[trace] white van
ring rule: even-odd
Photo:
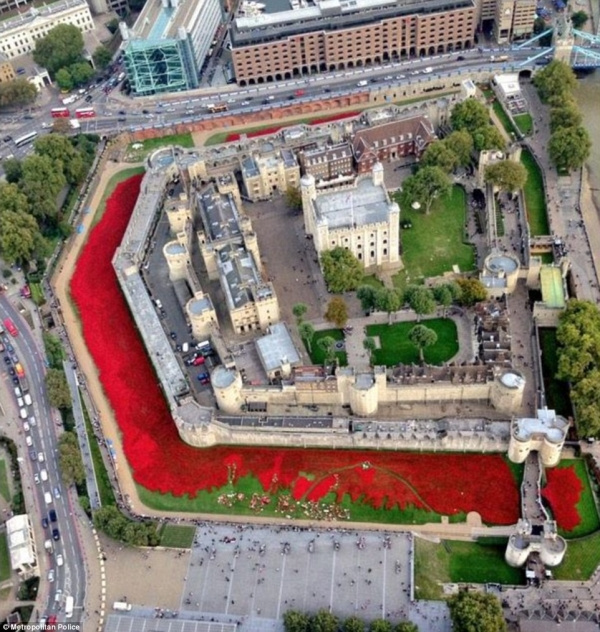
[[[48,480],[48,474],[46,469],[41,469],[40,474],[41,480],[45,482]]]
[[[27,392],[24,396],[24,401],[27,406],[31,406],[32,404],[32,399],[30,394],[28,393]]]
[[[189,352],[189,347],[190,347],[188,342],[184,342],[182,345],[182,351],[184,354]]]
[[[132,605],[126,602],[121,601],[117,601],[113,603],[113,609],[117,611],[131,611],[132,607]]]
[[[46,504],[46,505],[50,505],[52,502],[52,497],[51,493],[46,491],[45,493],[44,491],[44,500]]]
[[[362,80],[357,83],[358,88],[359,87],[363,87],[368,85],[368,81],[364,80]]]
[[[28,417],[26,408],[20,408],[19,414],[20,414],[21,419],[27,419]]]

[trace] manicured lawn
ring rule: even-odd
[[[568,417],[572,415],[572,408],[569,395],[569,388],[567,383],[559,380],[555,378],[558,368],[558,359],[556,333],[556,329],[544,328],[539,328],[540,345],[542,352],[542,370],[547,403],[548,407],[555,410],[558,414]]]
[[[498,118],[509,137],[514,139],[516,135],[515,133],[515,129],[509,117],[505,111],[501,103],[496,99],[492,105],[494,112]]]
[[[189,133],[176,134],[147,139],[142,141],[137,141],[144,147],[137,150],[132,149],[133,143],[128,146],[128,151],[138,152],[146,152],[153,151],[159,148],[174,145],[186,148],[190,148],[195,147],[191,133]]]
[[[419,354],[417,348],[412,345],[408,338],[409,331],[416,325],[416,321],[391,324],[371,325],[367,327],[367,336],[378,337],[382,348],[376,350],[374,354],[374,362],[379,365],[394,366],[400,363],[404,364],[419,363]],[[436,344],[425,349],[424,358],[427,363],[438,365],[449,360],[457,353],[459,348],[456,325],[451,319],[436,318],[422,321],[425,326],[435,331],[439,337]]]
[[[569,541],[566,554],[562,564],[552,570],[555,578],[559,580],[588,580],[600,563],[600,531],[596,533],[587,537]]]
[[[503,558],[507,540],[492,538],[482,539],[477,542],[449,541],[445,540],[440,543],[431,542],[418,537],[415,540],[415,591],[418,599],[443,599],[442,583],[483,583],[488,582],[513,585],[523,583],[523,571],[508,566]]]
[[[369,276],[364,276],[361,282],[361,285],[368,285],[376,289],[379,289],[385,286],[384,285],[383,282],[378,279],[375,275],[367,275]]]
[[[338,329],[329,329],[327,330],[317,331],[311,343],[311,349],[309,352],[313,364],[318,365],[323,365],[325,361],[325,354],[318,344],[319,340],[326,337],[331,337],[337,341],[344,341],[344,336],[342,331]],[[345,351],[340,351],[336,353],[340,366],[347,366],[347,355]]]
[[[196,529],[192,526],[166,524],[161,531],[160,540],[160,546],[166,547],[190,549],[192,546]]]
[[[533,119],[530,113],[524,113],[523,114],[515,115],[513,118],[515,123],[520,131],[524,135],[528,135],[532,133],[533,129]]]
[[[11,574],[10,558],[8,548],[7,537],[5,531],[0,534],[0,582],[6,581],[10,578]]]
[[[522,149],[520,162],[524,165],[528,173],[528,177],[524,189],[524,194],[531,236],[545,235],[549,235],[549,228],[546,205],[544,184],[540,168],[531,153],[526,149]]]
[[[457,265],[461,272],[471,271],[474,266],[474,254],[472,246],[464,243],[464,228],[466,217],[466,196],[462,187],[455,186],[450,195],[437,201],[429,214],[409,208],[402,208],[401,219],[412,221],[412,228],[401,229],[401,237],[403,250],[402,257],[405,268],[403,275],[408,283],[415,283],[424,278],[435,277],[452,270],[453,265]]]
[[[11,496],[8,478],[8,474],[6,462],[3,458],[0,461],[0,495],[9,503],[11,499]]]

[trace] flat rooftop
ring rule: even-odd
[[[360,180],[355,188],[327,193],[318,195],[314,202],[317,220],[324,220],[330,229],[350,228],[354,225],[365,225],[388,221],[389,215],[389,200],[384,186],[374,185],[371,176]]]
[[[237,237],[241,235],[238,212],[235,201],[231,195],[220,195],[212,185],[201,191],[197,196],[198,206],[206,234],[211,241],[218,241],[225,240]]]
[[[269,327],[269,333],[255,341],[259,356],[264,367],[267,372],[275,370],[281,367],[283,363],[288,363],[292,364],[300,362],[300,357],[287,328],[285,323],[278,323]]]
[[[550,441],[558,443],[564,439],[569,424],[563,417],[557,416],[554,410],[541,409],[537,411],[537,418],[523,418],[515,420],[514,425],[514,432],[515,436],[518,440],[525,441],[529,439],[534,435],[544,435]]]
[[[542,297],[542,301],[547,307],[561,309],[566,306],[562,275],[560,268],[553,266],[543,266],[540,271],[540,278]]]
[[[178,30],[183,27],[187,30],[193,26],[193,15],[196,11],[197,5],[206,0],[179,0],[177,6],[163,6],[161,0],[148,0],[131,30],[135,38],[143,39],[149,42],[158,42],[164,39],[178,39]]]
[[[83,7],[87,4],[85,0],[59,0],[59,1],[37,7],[31,7],[26,11],[21,12],[17,15],[0,20],[0,34],[13,30],[17,30],[30,25],[38,18],[48,19],[61,13],[77,7]]]

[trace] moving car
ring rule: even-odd
[[[58,554],[56,557],[56,562],[59,567],[63,566],[64,562],[64,559],[62,554]]]
[[[53,528],[52,532],[52,536],[55,541],[61,540],[60,539],[60,533],[58,528]]]

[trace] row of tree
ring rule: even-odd
[[[123,542],[132,546],[157,546],[160,540],[157,529],[156,523],[149,521],[138,521],[132,520],[122,514],[120,510],[114,505],[108,505],[96,510],[93,517],[95,527],[113,539]]]
[[[570,395],[576,414],[578,434],[582,437],[600,437],[600,311],[594,303],[578,300],[570,300],[560,318],[556,334],[558,343],[558,378],[570,382]]]
[[[554,60],[536,74],[533,80],[542,101],[550,106],[551,110],[550,115],[551,136],[549,141],[548,148],[550,158],[558,170],[569,172],[583,166],[589,157],[591,148],[591,141],[588,133],[582,124],[582,118],[573,93],[576,86],[576,77],[570,66],[564,62],[558,60]]]
[[[13,158],[5,160],[3,164],[7,182],[0,183],[0,253],[5,260],[26,263],[33,260],[42,261],[49,253],[49,240],[58,235],[67,236],[71,228],[63,223],[59,195],[70,187],[77,186],[83,179],[92,163],[98,138],[94,136],[80,135],[73,139],[56,134],[49,134],[35,140],[34,153],[21,160]]]
[[[370,622],[366,622],[354,616],[341,620],[333,614],[325,610],[321,610],[312,615],[297,611],[289,610],[284,615],[284,626],[285,632],[418,632],[418,628],[413,622],[401,622],[394,625],[385,619],[377,619]]]

